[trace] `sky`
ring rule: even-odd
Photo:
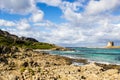
[[[46,42],[56,44],[61,46],[70,47],[83,47],[88,46],[86,47],[104,46],[106,45],[108,41],[114,41],[116,45],[120,45],[120,1],[118,0],[0,0],[0,29],[3,30],[8,31],[13,34],[20,36],[31,37],[36,39],[40,41],[41,42]]]

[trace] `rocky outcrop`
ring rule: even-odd
[[[0,46],[0,53],[10,53],[11,51],[11,49],[9,47],[5,46]]]
[[[0,30],[0,35],[11,38],[16,40],[17,38],[18,40],[18,36],[11,34],[6,31],[4,31]]]
[[[1,46],[0,47],[0,54],[10,53],[14,53],[19,51],[17,47],[13,46],[13,47]]]
[[[32,38],[20,37],[19,40],[24,41],[29,41],[34,42],[38,42],[36,39]]]
[[[15,35],[8,33],[10,32],[0,30],[0,35],[8,38],[14,39],[16,41],[27,41],[38,42],[36,39],[32,38],[23,37],[19,37]]]
[[[2,47],[1,49],[1,53],[5,52],[9,53],[7,52],[12,52],[7,50],[9,49],[7,48],[10,47],[15,46],[23,48],[38,49],[48,49],[55,50],[66,51],[70,50],[70,49],[59,46],[55,46],[57,45],[47,43],[39,42],[35,39],[33,38],[23,37],[19,37],[15,35],[11,34],[6,31],[4,31],[0,30],[0,46],[4,46],[4,50]],[[5,46],[9,46],[7,47]],[[6,49],[7,51],[5,51]]]

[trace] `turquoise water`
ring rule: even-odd
[[[73,51],[50,51],[51,54],[55,54],[63,56],[72,57],[70,58],[75,58],[80,59],[78,58],[83,58],[87,59],[92,62],[92,61],[95,62],[105,63],[116,64],[120,64],[120,49],[110,49],[96,48],[86,48],[84,47],[80,48],[76,47],[78,48],[70,48],[75,50]]]

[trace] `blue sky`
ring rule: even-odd
[[[64,22],[64,19],[62,19],[61,15],[62,17],[62,12],[60,8],[52,6],[50,6],[44,3],[37,3],[37,5],[36,6],[43,11],[45,15],[44,18],[44,19],[49,20],[53,22],[58,23]]]
[[[116,45],[119,45],[120,41],[119,37],[120,31],[120,4],[119,0],[25,0],[20,0],[18,3],[18,0],[0,0],[0,29],[8,31],[13,34],[15,34],[19,36],[33,37],[42,42],[47,42],[56,44],[62,46],[86,46],[90,47],[101,46],[105,46],[108,41],[115,41]]]

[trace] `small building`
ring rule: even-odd
[[[108,41],[107,47],[111,47],[114,46],[114,42],[110,41],[109,43]]]

